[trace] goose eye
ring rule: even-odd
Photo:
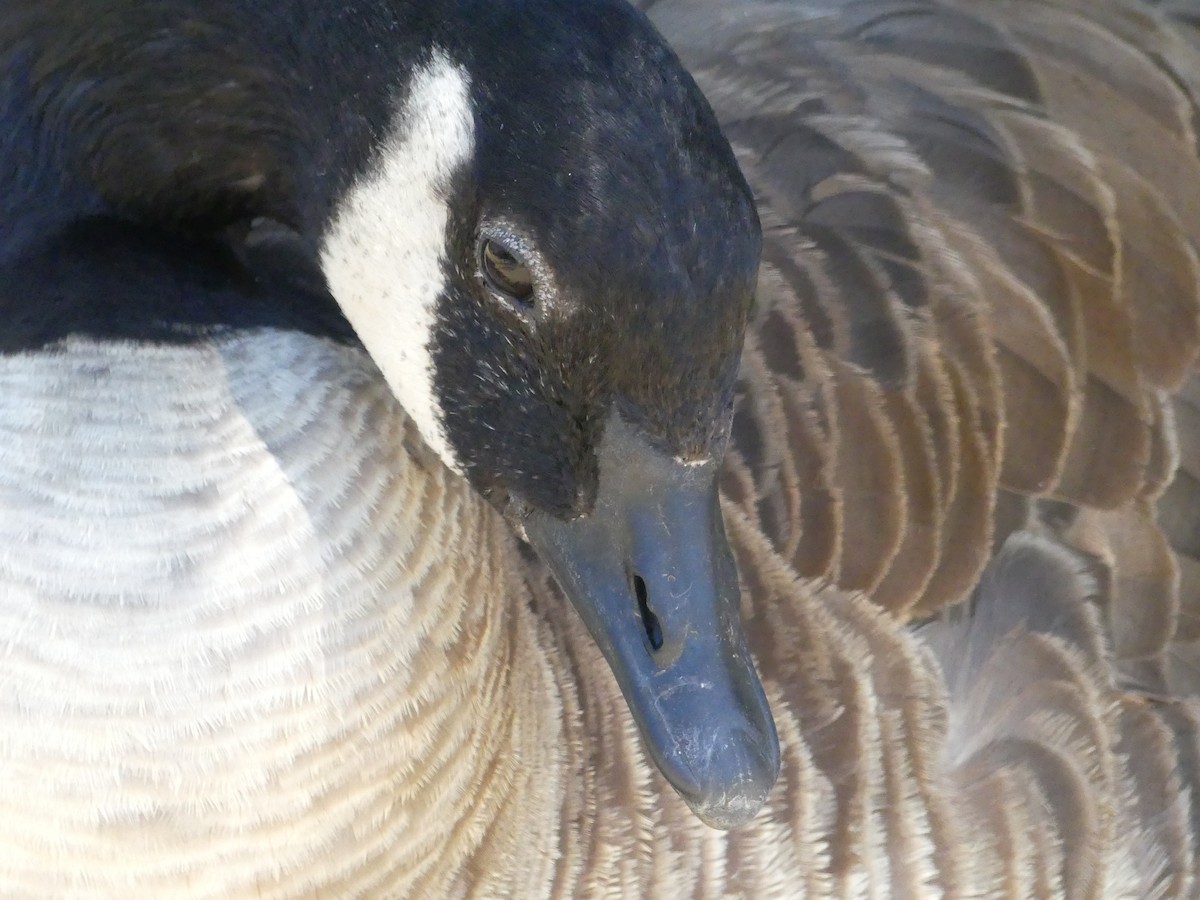
[[[524,262],[513,252],[497,241],[486,239],[481,242],[481,267],[487,281],[493,289],[527,306],[532,303],[533,285],[531,272]]]

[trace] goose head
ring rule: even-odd
[[[432,450],[492,504],[547,562],[612,667],[656,765],[696,813],[712,826],[731,827],[754,815],[778,775],[779,752],[774,723],[740,626],[738,580],[723,530],[715,479],[730,425],[735,376],[756,277],[760,235],[753,200],[711,110],[682,66],[641,14],[614,0],[427,3],[367,2],[356,12],[320,2],[303,16],[237,3],[240,19],[207,33],[199,24],[93,23],[134,43],[123,57],[162,69],[97,78],[93,55],[78,55],[84,90],[59,92],[78,108],[90,93],[127,112],[102,138],[89,141],[86,169],[97,194],[126,214],[225,226],[223,219],[267,217],[284,223],[311,252],[332,297]],[[204,65],[180,66],[169,53],[207,54]],[[73,106],[61,118],[86,118]],[[204,15],[226,15],[228,3]]]
[[[751,195],[709,108],[680,64],[638,15],[613,2],[560,8],[532,22],[515,4],[477,9],[476,28],[488,41],[450,39],[415,70],[392,132],[377,161],[341,200],[322,245],[323,267],[340,304],[429,444],[499,510],[546,562],[603,650],[657,765],[702,820],[722,828],[743,822],[761,806],[779,770],[775,728],[739,622],[739,585],[722,526],[715,479],[730,423],[734,379],[756,275],[759,235]]]

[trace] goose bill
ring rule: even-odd
[[[703,822],[726,829],[746,822],[760,809],[779,772],[779,748],[774,722],[746,642],[739,615],[740,593],[735,566],[725,536],[716,487],[716,462],[688,466],[657,451],[631,427],[616,419],[607,429],[600,451],[600,485],[594,509],[586,516],[567,521],[539,514],[528,518],[525,533],[570,598],[611,667],[657,767]]]

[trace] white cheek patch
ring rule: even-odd
[[[414,73],[410,92],[398,113],[392,133],[382,151],[380,165],[355,184],[338,207],[322,244],[321,260],[331,291],[395,394],[427,442],[451,469],[462,471],[446,437],[441,406],[434,388],[431,342],[434,326],[434,307],[446,281],[443,271],[448,215],[446,188],[450,176],[474,151],[474,126],[467,73],[436,50],[429,64]]]

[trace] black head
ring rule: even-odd
[[[728,423],[733,383],[757,268],[759,236],[752,198],[709,106],[675,57],[640,14],[618,2],[470,3],[470,25],[449,50],[469,74],[475,123],[474,153],[448,185],[451,214],[447,232],[446,287],[437,309],[433,357],[446,434],[460,465],[477,489],[517,518],[533,509],[563,518],[587,513],[596,499],[598,442],[610,413],[616,411],[665,454],[690,461],[720,456]]]
[[[553,570],[607,656],[659,768],[705,821],[724,828],[745,821],[759,808],[779,769],[778,739],[740,627],[737,577],[725,542],[715,484],[732,412],[733,385],[756,278],[760,238],[752,197],[708,104],[679,62],[641,15],[619,2],[544,2],[460,5],[463,28],[447,39],[446,54],[469,80],[473,146],[441,184],[447,210],[441,289],[431,315],[429,358],[438,423],[452,463],[525,534]]]

